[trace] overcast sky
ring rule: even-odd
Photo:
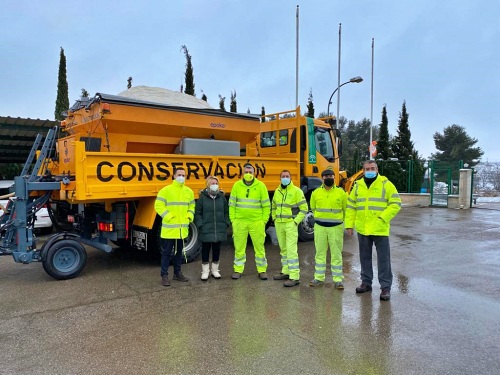
[[[95,93],[117,94],[126,89],[128,76],[133,76],[133,86],[143,85],[178,90],[184,79],[185,59],[180,47],[185,43],[192,57],[196,95],[200,98],[202,89],[212,107],[218,107],[218,94],[225,96],[228,109],[231,90],[236,90],[238,111],[258,113],[263,105],[268,113],[293,109],[295,102],[296,5],[300,6],[300,57],[299,102],[304,112],[310,89],[313,94],[316,113],[326,111],[329,97],[337,85],[339,23],[342,23],[341,83],[354,76],[363,76],[364,83],[345,85],[341,90],[340,115],[355,121],[370,118],[371,42],[375,38],[374,91],[373,122],[379,125],[383,104],[387,105],[390,133],[395,135],[402,104],[406,100],[410,128],[416,148],[424,158],[435,152],[433,134],[453,124],[461,125],[485,152],[483,160],[500,161],[499,129],[500,109],[500,21],[500,1],[420,0],[416,1],[264,0],[92,1],[54,1],[0,0],[0,116],[54,119],[60,46],[64,48],[67,61],[67,75],[71,105],[85,88],[91,95]],[[336,113],[336,96],[330,110]]]

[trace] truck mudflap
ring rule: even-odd
[[[133,227],[132,225],[131,238],[131,246],[135,249],[142,251],[147,251],[148,249],[148,234],[150,231],[148,228],[134,225]]]

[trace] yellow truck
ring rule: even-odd
[[[328,120],[308,118],[300,114],[300,107],[295,110],[263,116],[231,113],[214,109],[180,107],[124,97],[98,93],[92,98],[79,100],[69,111],[60,128],[51,130],[43,142],[38,136],[22,175],[14,179],[16,197],[10,210],[1,220],[2,232],[0,255],[13,255],[15,261],[25,263],[41,261],[48,274],[57,279],[67,279],[77,276],[85,266],[86,254],[83,243],[110,253],[116,248],[110,242],[121,247],[129,247],[158,255],[159,248],[160,219],[154,209],[154,201],[160,189],[171,182],[174,169],[182,165],[186,170],[186,185],[193,189],[196,198],[205,185],[205,179],[211,175],[219,176],[221,188],[228,194],[234,182],[241,178],[244,163],[250,162],[256,167],[256,177],[265,182],[271,196],[280,182],[279,173],[284,169],[290,170],[295,183],[301,187],[308,198],[313,190],[321,184],[321,172],[327,168],[333,169],[337,181],[343,181],[348,191],[351,183],[339,169],[339,158],[341,151],[340,133],[328,124]],[[36,248],[37,240],[33,233],[34,212],[49,203],[51,216],[58,231],[48,239],[40,249]],[[191,224],[185,247],[187,261],[194,260],[200,253],[197,229]],[[313,237],[311,214],[299,226],[300,239],[309,240]]]

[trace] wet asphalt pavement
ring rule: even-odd
[[[380,302],[378,281],[374,280],[374,292],[356,295],[354,291],[359,282],[359,266],[356,237],[345,238],[344,253],[345,291],[334,290],[331,283],[315,290],[307,285],[313,276],[314,243],[298,243],[301,262],[301,285],[285,289],[280,281],[262,281],[257,278],[251,247],[243,278],[231,281],[232,249],[230,242],[223,247],[221,257],[222,280],[200,281],[201,260],[183,266],[183,273],[191,280],[187,283],[173,282],[170,288],[160,286],[159,266],[131,252],[123,251],[106,254],[89,249],[87,266],[77,279],[57,281],[49,277],[38,262],[28,265],[15,264],[11,257],[0,257],[0,374],[442,374],[499,374],[500,365],[500,209],[487,209],[456,210],[437,208],[404,208],[393,222],[391,240],[394,280],[391,302]],[[280,270],[279,251],[270,241],[266,244],[270,276]]]

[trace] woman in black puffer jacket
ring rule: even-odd
[[[221,241],[227,240],[227,229],[230,224],[228,210],[228,203],[223,192],[219,188],[219,181],[217,177],[209,176],[206,181],[206,188],[200,191],[195,210],[195,224],[198,228],[200,241],[202,242],[202,271],[201,280],[207,280],[210,272],[209,258],[210,250],[212,250],[212,263],[211,272],[213,277],[217,279],[221,278],[219,271],[219,261]]]

